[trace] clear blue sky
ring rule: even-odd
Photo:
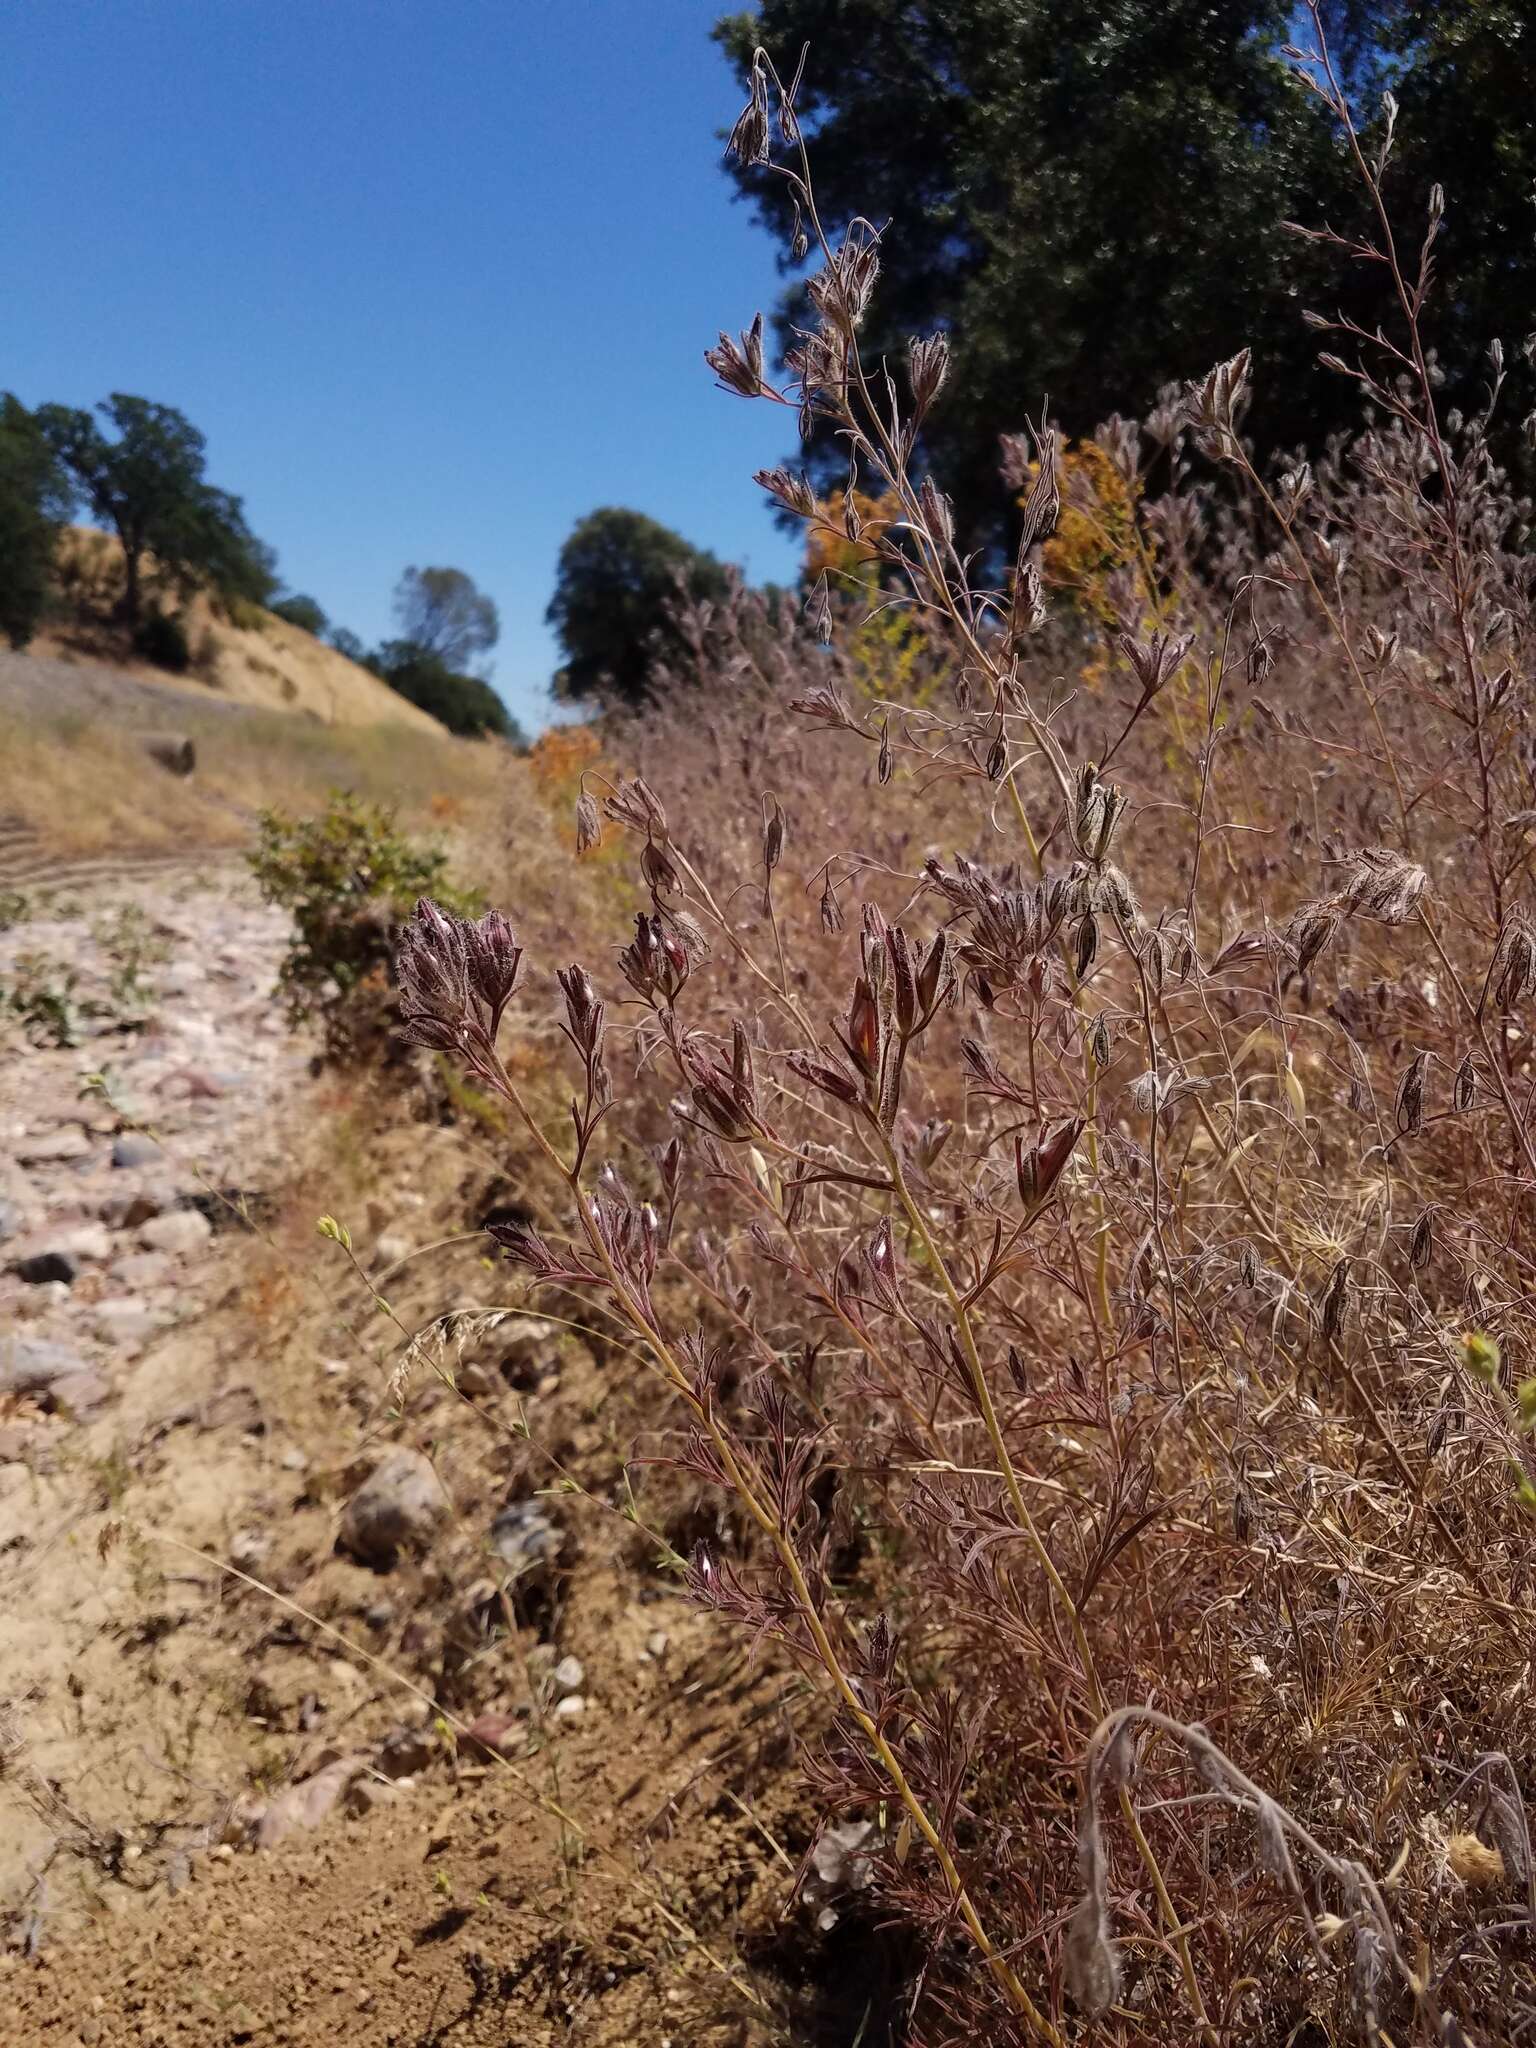
[[[750,473],[787,452],[794,424],[785,412],[718,393],[701,357],[720,326],[742,327],[776,292],[772,245],[731,197],[715,132],[738,112],[739,90],[707,35],[721,0],[0,0],[4,78],[0,94],[0,384],[26,401],[90,404],[116,388],[180,406],[208,436],[210,479],[244,497],[253,529],[278,549],[283,578],[370,641],[388,633],[394,579],[408,562],[462,566],[498,603],[504,625],[493,678],[525,725],[544,723],[554,648],[543,621],[559,545],[577,517],[604,502],[637,506],[763,579],[793,566]]]

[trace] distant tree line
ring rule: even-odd
[[[1343,311],[1369,329],[1394,318],[1392,279],[1292,233],[1289,224],[1372,227],[1348,148],[1285,50],[1312,33],[1298,0],[762,0],[718,21],[713,32],[747,90],[754,49],[764,46],[789,76],[808,50],[798,112],[809,137],[819,216],[834,244],[858,216],[881,230],[878,277],[859,337],[865,360],[900,375],[912,336],[945,333],[951,373],[913,459],[951,495],[964,545],[999,551],[1012,537],[1017,491],[1001,475],[999,437],[1048,412],[1074,438],[1113,414],[1146,414],[1165,386],[1194,379],[1245,345],[1254,350],[1253,398],[1243,426],[1262,462],[1359,424],[1359,389],[1320,363],[1302,310]],[[1407,262],[1415,263],[1432,187],[1446,192],[1435,296],[1426,316],[1447,413],[1478,411],[1490,386],[1489,343],[1502,341],[1507,380],[1492,445],[1523,488],[1536,486],[1536,43],[1530,0],[1319,0],[1319,21],[1369,152],[1383,143],[1388,88],[1398,111],[1384,190]],[[549,614],[565,656],[552,688],[565,701],[641,703],[661,676],[675,676],[676,602],[719,595],[723,565],[641,513],[605,507],[579,522],[562,550]],[[775,320],[780,360],[813,321],[803,280],[822,258],[793,239],[806,220],[784,178],[734,161],[730,176],[779,246],[786,281]],[[819,424],[793,457],[823,501],[847,484],[847,449]]]
[[[92,412],[50,403],[30,411],[12,394],[0,394],[0,631],[16,649],[32,640],[55,594],[61,531],[80,510],[115,537],[121,553],[122,587],[116,619],[139,653],[171,669],[186,669],[192,656],[180,617],[161,608],[167,595],[183,607],[194,590],[205,590],[230,616],[243,621],[242,607],[262,607],[356,659],[455,733],[520,738],[500,696],[469,666],[495,646],[500,631],[496,607],[461,569],[408,567],[394,593],[399,635],[371,652],[345,630],[330,631],[325,610],[308,594],[282,592],[274,552],[249,529],[241,500],[207,480],[205,436],[174,407],[116,392]]]
[[[1015,497],[999,476],[998,439],[1048,408],[1070,437],[1085,435],[1113,412],[1143,417],[1165,383],[1195,378],[1245,345],[1254,350],[1253,400],[1244,425],[1260,456],[1311,446],[1359,421],[1358,389],[1320,365],[1301,311],[1345,309],[1370,331],[1395,317],[1392,278],[1295,238],[1286,224],[1372,227],[1348,151],[1323,104],[1300,80],[1284,46],[1312,38],[1305,8],[1290,0],[766,0],[719,21],[713,33],[746,85],[754,48],[762,45],[789,76],[809,47],[798,111],[808,136],[820,220],[835,243],[858,215],[882,230],[879,277],[859,336],[867,362],[901,368],[911,336],[942,330],[951,341],[951,375],[916,458],[952,496],[965,540],[984,545],[1007,538]],[[1529,0],[1320,0],[1321,24],[1371,153],[1385,138],[1384,88],[1397,99],[1396,135],[1384,187],[1407,262],[1416,262],[1432,186],[1446,192],[1436,295],[1427,317],[1447,405],[1471,414],[1487,394],[1489,342],[1501,338],[1511,373],[1494,435],[1498,454],[1529,483],[1536,475],[1521,427],[1536,398],[1536,378],[1521,346],[1536,321],[1536,26]],[[778,243],[786,283],[776,320],[781,355],[809,320],[803,276],[820,258],[792,253],[798,214],[789,184],[759,166],[732,164],[737,189]],[[820,427],[808,448],[810,479],[824,493],[847,476],[847,451]]]
[[[347,628],[332,628],[327,636],[332,647],[371,671],[450,730],[465,737],[497,736],[519,744],[524,738],[500,696],[483,676],[473,673],[471,666],[491,652],[500,637],[498,609],[465,572],[454,567],[410,567],[405,570],[396,585],[393,604],[398,634],[371,650]]]

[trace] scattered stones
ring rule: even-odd
[[[401,1551],[421,1552],[427,1548],[450,1511],[450,1502],[429,1460],[418,1451],[402,1448],[390,1454],[355,1494],[343,1514],[337,1545],[360,1561],[381,1570],[390,1568]]]
[[[394,1266],[408,1258],[413,1248],[410,1240],[403,1235],[390,1233],[378,1237],[374,1249],[373,1267],[375,1271]]]
[[[67,1345],[16,1336],[0,1336],[0,1393],[47,1393],[63,1381],[87,1371],[86,1361]]]
[[[14,1270],[20,1279],[31,1286],[57,1282],[70,1287],[78,1275],[83,1261],[74,1253],[60,1248],[31,1254],[16,1260]]]
[[[664,1660],[669,1647],[670,1639],[666,1631],[658,1629],[648,1634],[645,1644],[645,1652],[648,1657],[657,1662]]]
[[[584,1715],[587,1709],[587,1700],[578,1693],[571,1693],[557,1700],[553,1709],[554,1717],[561,1719],[572,1719]]]
[[[355,1754],[338,1758],[305,1780],[288,1787],[272,1799],[254,1825],[253,1840],[257,1849],[271,1849],[297,1829],[310,1829],[318,1825],[335,1806],[366,1766],[366,1759]]]
[[[547,1323],[532,1317],[516,1315],[499,1324],[487,1343],[487,1350],[494,1343],[494,1357],[501,1375],[509,1385],[521,1391],[534,1390],[559,1362],[558,1342]]]
[[[97,1337],[117,1350],[130,1353],[140,1350],[162,1325],[163,1319],[142,1298],[131,1295],[104,1298],[96,1303],[90,1311],[91,1328]]]
[[[811,1868],[805,1873],[800,1894],[803,1904],[814,1914],[816,1926],[825,1933],[836,1925],[840,1915],[831,1901],[848,1893],[866,1890],[873,1881],[873,1859],[883,1846],[885,1838],[872,1820],[862,1820],[824,1827],[811,1853]]]
[[[198,1251],[212,1236],[212,1228],[206,1217],[191,1208],[172,1211],[149,1219],[140,1228],[140,1239],[149,1249],[183,1255]]]
[[[100,1223],[87,1223],[70,1230],[62,1241],[62,1248],[82,1262],[100,1263],[110,1260],[114,1250],[114,1240],[108,1229]]]
[[[231,1542],[229,1550],[229,1562],[239,1570],[249,1573],[262,1563],[270,1547],[270,1539],[260,1531],[245,1529],[238,1532]]]
[[[567,1694],[579,1692],[585,1680],[585,1672],[581,1661],[573,1655],[566,1655],[556,1664],[551,1673],[551,1682],[558,1693]]]
[[[100,1204],[98,1213],[102,1221],[112,1228],[134,1229],[175,1207],[176,1198],[173,1191],[150,1188],[143,1188],[135,1191],[108,1195]]]
[[[163,1149],[157,1141],[142,1133],[125,1132],[115,1140],[112,1150],[111,1164],[115,1169],[133,1169],[151,1165],[163,1156]]]
[[[394,1731],[385,1741],[375,1761],[375,1768],[385,1777],[392,1780],[415,1777],[433,1763],[440,1753],[438,1742],[428,1728],[402,1728]]]
[[[507,1756],[523,1745],[525,1733],[522,1723],[516,1718],[503,1713],[487,1712],[477,1717],[464,1732],[461,1738],[461,1746],[469,1755],[483,1759]]]
[[[400,1788],[396,1784],[382,1782],[366,1772],[356,1777],[347,1788],[343,1801],[343,1810],[352,1818],[363,1818],[380,1806],[391,1802],[398,1797]]]
[[[116,1283],[128,1289],[156,1287],[170,1280],[173,1272],[173,1263],[169,1254],[159,1251],[130,1253],[115,1260],[110,1269],[110,1277]]]
[[[513,1570],[518,1577],[539,1575],[545,1572],[558,1561],[564,1542],[563,1534],[535,1502],[519,1502],[506,1507],[490,1525],[490,1546]]]
[[[17,1157],[24,1166],[77,1161],[88,1157],[93,1149],[90,1138],[78,1125],[68,1125],[20,1140],[17,1149]]]
[[[19,1235],[24,1226],[23,1212],[17,1204],[4,1197],[0,1197],[0,1243],[4,1243]]]

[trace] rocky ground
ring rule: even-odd
[[[496,1135],[406,1113],[395,1078],[369,1082],[311,1071],[311,1046],[288,1033],[271,993],[286,934],[235,866],[92,883],[88,899],[0,897],[0,1003],[0,1801],[0,1994],[7,2044],[330,2042],[421,2048],[702,2043],[708,2048],[884,2038],[867,2021],[881,1988],[827,1949],[847,1933],[837,1842],[817,1845],[808,1897],[795,1904],[795,1874],[813,1841],[783,1767],[802,1698],[793,1676],[735,1650],[680,1598],[664,1556],[709,1530],[666,1471],[667,1425],[627,1358],[528,1318],[467,1228],[498,1188]],[[349,1219],[356,1264],[315,1231],[326,1211]]]
[[[310,1049],[288,1032],[271,995],[286,938],[285,917],[261,904],[235,863],[208,874],[183,873],[47,893],[35,905],[12,893],[9,929],[0,932],[0,1021],[10,1052],[0,1071],[0,1390],[10,1405],[0,1432],[0,1456],[18,1456],[56,1409],[78,1414],[100,1407],[155,1333],[188,1316],[216,1263],[214,1236],[243,1226],[279,1160],[290,1108],[306,1077]]]

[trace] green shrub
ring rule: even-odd
[[[179,618],[156,609],[148,612],[134,632],[133,645],[138,654],[155,665],[177,674],[187,673],[192,663],[192,652],[185,629]]]
[[[458,888],[447,877],[447,854],[400,835],[390,809],[338,791],[319,816],[299,820],[273,809],[261,815],[259,845],[249,862],[265,900],[292,912],[295,932],[281,970],[280,985],[293,1026],[318,1022],[329,1054],[353,1053],[387,1035],[394,1018],[388,968],[396,930],[418,898],[425,895],[459,911],[480,901],[475,892]]]
[[[297,593],[276,600],[267,608],[277,617],[321,639],[325,634],[329,623],[325,612],[315,599],[307,595]]]
[[[395,692],[425,711],[457,736],[476,738],[494,735],[521,745],[522,737],[500,696],[483,680],[451,671],[441,659],[406,642],[392,642],[379,651],[384,663],[380,672]]]

